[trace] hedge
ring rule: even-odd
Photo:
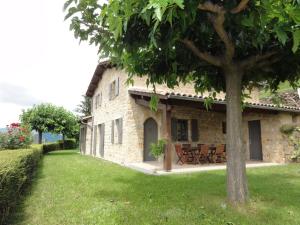
[[[64,150],[75,149],[77,147],[77,143],[76,143],[75,139],[67,139],[63,141],[59,141],[55,143],[53,143],[43,144],[43,152],[44,154],[52,151],[60,150]]]
[[[12,150],[8,150],[0,151],[0,224],[4,224],[4,222],[7,218],[9,214],[11,208],[15,207],[20,195],[26,186],[30,181],[42,155],[42,151],[41,146],[36,145],[28,149]]]

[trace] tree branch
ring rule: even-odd
[[[214,56],[207,52],[201,52],[195,45],[193,41],[186,39],[180,41],[195,54],[198,58],[207,62],[213,65],[217,66],[221,66],[221,60],[217,57]]]
[[[264,60],[266,60],[273,56],[277,54],[277,52],[275,51],[270,51],[272,52],[268,52],[262,55],[251,56],[244,60],[240,62],[241,69],[242,68],[246,70],[252,69],[254,67],[259,63]]]
[[[201,10],[210,12],[214,14],[211,18],[212,23],[214,27],[214,28],[221,40],[225,45],[226,50],[225,55],[225,61],[226,59],[228,63],[229,62],[231,61],[235,53],[235,47],[233,43],[224,28],[225,17],[226,11],[224,8],[216,4],[214,4],[209,1],[206,2],[197,6]]]
[[[245,9],[246,9],[247,5],[250,0],[241,0],[241,1],[238,6],[237,6],[230,11],[232,14],[235,14],[239,13]]]
[[[257,63],[255,67],[255,68],[259,68],[268,67],[277,62],[280,61],[281,57],[278,56],[276,57],[269,58],[267,59]]]

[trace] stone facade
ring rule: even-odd
[[[131,87],[126,85],[127,76],[125,72],[110,68],[104,72],[93,95],[93,105],[92,118],[88,120],[87,124],[86,139],[86,149],[85,154],[91,155],[95,152],[95,157],[101,157],[108,160],[122,164],[143,161],[144,137],[144,122],[150,117],[154,119],[158,126],[158,139],[162,138],[163,127],[161,111],[153,112],[147,107],[138,105],[128,92]],[[266,113],[244,113],[243,121],[244,140],[247,151],[247,159],[250,159],[249,142],[248,121],[256,120],[260,120],[261,124],[261,133],[263,157],[264,161],[271,162],[286,162],[293,148],[287,142],[285,137],[280,133],[279,128],[284,124],[292,123],[295,119],[291,113]],[[226,134],[223,133],[222,124],[226,119],[225,113],[209,111],[179,106],[173,106],[171,116],[174,118],[188,120],[189,135],[187,143],[194,145],[199,143],[204,144],[225,144]],[[193,84],[187,84],[172,90],[163,85],[157,85],[156,88],[157,93],[164,92],[178,92],[195,95]],[[191,119],[197,119],[198,123],[198,129],[199,139],[196,143],[191,141]],[[144,78],[134,78],[134,88],[144,89],[150,91],[151,87],[146,87]],[[118,80],[117,85],[119,87],[117,96],[111,98],[111,83]],[[251,94],[252,97],[251,102],[259,102],[258,91],[254,90]],[[100,153],[100,141],[102,134],[104,137],[104,156],[102,157]],[[116,119],[122,119],[121,134],[116,124]],[[176,153],[174,149],[173,154],[173,162],[177,159]],[[102,133],[99,125],[104,124],[104,134]],[[224,94],[220,93],[218,98],[224,98]],[[120,144],[118,135],[122,135]],[[178,142],[172,142],[173,145]]]

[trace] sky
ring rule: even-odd
[[[43,102],[52,103],[72,111],[76,108],[87,88],[98,62],[97,49],[95,46],[90,46],[86,43],[79,44],[79,40],[76,40],[69,28],[70,21],[64,21],[64,14],[63,9],[64,0],[16,0],[12,1],[0,0],[0,108],[0,128],[18,120],[22,110]]]

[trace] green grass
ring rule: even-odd
[[[17,209],[16,213],[10,218],[9,224],[39,225],[82,224],[90,225],[94,224],[113,225],[150,225],[165,224],[169,225],[220,224],[264,225],[269,224],[275,225],[300,224],[300,165],[295,164],[284,166],[254,169],[247,170],[251,196],[251,202],[244,207],[232,208],[226,204],[225,181],[226,183],[225,171],[219,171],[196,173],[184,175],[156,176],[147,175],[101,160],[79,155],[76,151],[51,152],[45,156],[31,190],[28,191],[27,196]]]

